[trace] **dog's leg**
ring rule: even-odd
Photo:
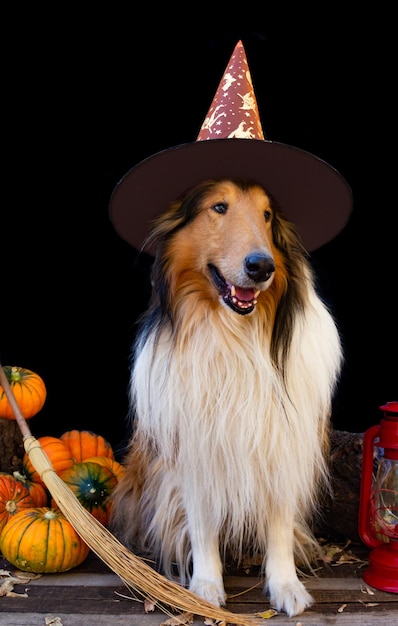
[[[224,605],[226,601],[226,595],[223,582],[223,568],[220,556],[219,547],[219,538],[217,533],[208,521],[211,515],[195,507],[193,511],[187,512],[189,521],[192,555],[193,570],[189,590],[202,597],[216,606]]]
[[[301,613],[313,603],[313,599],[297,576],[293,550],[294,542],[294,532],[291,524],[286,523],[286,515],[282,518],[274,518],[269,527],[267,540],[266,573],[266,590],[269,594],[271,606],[280,611],[284,611],[291,617]]]

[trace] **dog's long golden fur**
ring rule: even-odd
[[[313,601],[296,574],[295,555],[303,559],[314,541],[309,523],[317,510],[318,494],[328,482],[327,457],[330,407],[343,359],[338,332],[330,312],[317,294],[310,265],[294,228],[284,219],[275,203],[260,186],[243,181],[205,181],[174,205],[155,222],[152,237],[158,244],[152,273],[153,295],[135,346],[131,380],[131,403],[133,414],[133,435],[125,461],[127,471],[114,492],[112,529],[130,547],[142,549],[154,556],[167,576],[172,577],[176,566],[182,583],[189,582],[190,589],[218,605],[225,602],[222,574],[222,560],[227,548],[238,557],[252,549],[264,556],[265,589],[273,606],[292,615],[300,613]]]

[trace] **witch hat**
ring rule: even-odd
[[[157,153],[144,160],[127,172],[114,189],[110,202],[110,218],[117,233],[135,248],[145,248],[145,241],[150,231],[152,220],[166,209],[186,191],[205,180],[226,178],[251,180],[260,184],[275,198],[285,217],[295,224],[308,251],[313,251],[334,238],[346,224],[352,209],[352,197],[351,190],[344,178],[329,164],[310,153],[289,145],[269,141],[263,132],[249,68],[242,41],[238,41],[219,85],[211,106],[201,128],[196,141],[179,145]]]

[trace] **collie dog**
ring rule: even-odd
[[[111,528],[126,546],[153,555],[165,576],[177,579],[191,590],[218,606],[226,603],[222,568],[227,551],[239,560],[248,553],[261,555],[265,590],[273,607],[294,617],[314,602],[297,575],[298,557],[310,563],[316,541],[310,524],[319,510],[319,495],[328,484],[328,449],[331,403],[342,365],[341,341],[332,315],[317,293],[309,260],[294,227],[284,218],[274,199],[256,183],[228,180],[202,182],[156,220],[149,240],[157,245],[152,271],[152,297],[134,346],[131,374],[132,433],[124,461],[127,472],[115,488]]]

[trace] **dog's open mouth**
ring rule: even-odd
[[[257,297],[260,291],[253,288],[245,288],[234,285],[226,281],[214,265],[209,264],[209,270],[214,284],[226,304],[234,311],[242,315],[245,315],[253,311],[257,303]]]

